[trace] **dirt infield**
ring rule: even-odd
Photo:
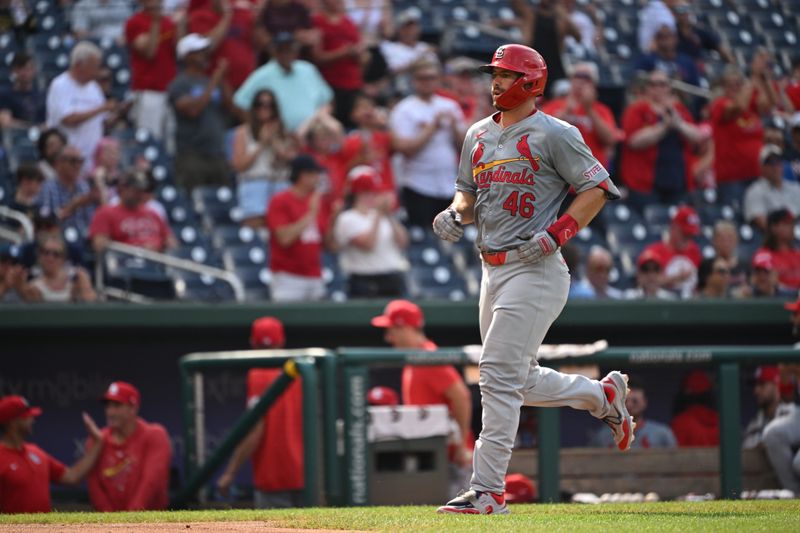
[[[178,532],[191,533],[225,532],[294,533],[341,533],[342,530],[316,529],[292,529],[276,527],[272,523],[265,521],[249,521],[245,522],[237,522],[145,523],[137,524],[133,523],[115,524],[22,524],[0,525],[0,532],[19,533],[37,532],[60,533],[88,532],[129,533],[174,533]]]

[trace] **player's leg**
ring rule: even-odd
[[[526,382],[532,356],[536,353],[547,331],[566,303],[569,283],[568,271],[560,264],[560,256],[552,256],[532,266],[516,262],[499,267],[489,268],[489,290],[484,299],[482,316],[491,314],[491,320],[485,335],[480,364],[480,383],[483,411],[483,427],[476,446],[473,464],[472,489],[503,494],[504,480],[518,426],[520,410],[523,400],[522,391]]]
[[[796,410],[792,415],[775,419],[768,423],[764,429],[763,442],[767,455],[775,473],[783,488],[791,490],[797,494],[800,493],[800,478],[794,469],[795,460],[793,446],[800,444],[800,411]]]

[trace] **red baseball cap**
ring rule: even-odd
[[[111,383],[102,398],[105,401],[112,401],[135,406],[140,406],[140,394],[137,388],[129,383],[121,381],[116,381]]]
[[[395,406],[399,404],[399,398],[394,389],[383,386],[377,386],[370,389],[367,396],[368,404],[375,406]]]
[[[379,189],[379,176],[377,171],[369,165],[359,165],[351,170],[348,174],[349,189],[352,194],[359,194],[363,193],[374,192]]]
[[[753,256],[752,263],[753,269],[761,269],[771,271],[774,269],[774,265],[771,252],[766,251],[762,251],[757,253]]]
[[[505,500],[510,503],[527,503],[535,501],[537,497],[536,489],[532,480],[523,474],[517,473],[507,475],[505,481],[506,487],[505,496]]]
[[[682,206],[677,210],[672,219],[672,222],[678,226],[684,234],[691,236],[699,235],[700,229],[700,218],[694,209],[688,206]]]
[[[0,423],[7,423],[14,419],[19,418],[35,417],[40,415],[43,411],[38,407],[32,407],[24,397],[17,395],[11,395],[0,398]]]
[[[712,383],[706,372],[699,370],[694,370],[687,375],[683,383],[683,393],[690,395],[695,395],[704,393],[710,391],[712,388]]]
[[[407,300],[392,300],[386,307],[382,315],[372,318],[371,323],[373,326],[383,328],[403,326],[408,326],[416,328],[421,328],[424,324],[424,317],[420,308],[415,304]]]
[[[253,348],[280,348],[284,346],[285,340],[285,336],[283,324],[277,319],[273,317],[262,317],[254,321],[252,325],[250,343]]]
[[[755,372],[755,380],[759,383],[768,383],[770,382],[780,386],[781,379],[779,370],[777,366],[764,365],[757,368]]]
[[[649,262],[653,262],[657,263],[661,267],[662,265],[661,256],[652,249],[646,248],[639,256],[637,259],[637,268],[639,268],[645,264]]]

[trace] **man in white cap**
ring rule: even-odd
[[[229,182],[229,170],[224,151],[224,134],[226,127],[223,105],[229,106],[230,93],[224,81],[224,76],[227,69],[227,61],[223,59],[219,61],[210,78],[206,74],[209,61],[208,51],[211,40],[198,34],[187,34],[177,44],[177,55],[184,68],[168,87],[169,101],[176,113],[176,145],[175,174],[176,182],[188,190],[199,185],[223,185]]]
[[[744,199],[744,213],[746,221],[762,230],[766,230],[768,213],[781,209],[787,209],[793,213],[800,214],[800,186],[795,182],[788,182],[783,179],[783,151],[777,146],[773,144],[767,144],[762,147],[759,156],[761,171],[761,177],[748,187]]]

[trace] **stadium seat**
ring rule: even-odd
[[[161,300],[168,300],[175,298],[175,289],[173,281],[165,268],[161,264],[109,251],[104,254],[103,262],[105,285],[151,298]]]
[[[222,226],[214,228],[213,232],[212,241],[215,247],[221,250],[229,247],[241,245],[250,245],[257,244],[261,246],[265,245],[264,241],[258,232],[251,228],[246,226]]]
[[[179,300],[192,301],[200,301],[208,303],[232,301],[235,300],[235,295],[233,290],[229,283],[205,276],[197,275],[183,275],[175,279],[175,290]]]
[[[254,242],[250,244],[244,244],[227,247],[223,253],[223,260],[226,270],[233,271],[238,267],[249,266],[257,266],[264,267],[268,265],[268,250],[263,243],[258,242]]]
[[[648,225],[653,226],[655,225],[660,226],[670,225],[671,217],[675,210],[675,208],[671,206],[667,206],[659,204],[646,205],[644,209],[644,218]]]
[[[236,268],[235,272],[242,282],[244,286],[247,301],[265,301],[271,298],[270,290],[271,274],[266,265],[259,266],[257,265],[248,266],[240,266]]]
[[[169,254],[175,257],[218,268],[223,268],[223,261],[210,246],[200,242],[196,242],[195,244],[182,246]]]
[[[647,225],[640,222],[630,224],[625,224],[615,223],[609,224],[607,234],[607,241],[614,252],[618,252],[622,245],[633,243],[636,244],[647,244],[658,241],[661,237],[660,234],[650,229]]]
[[[412,294],[416,297],[431,298],[445,298],[453,300],[459,300],[466,297],[467,291],[466,281],[453,269],[445,266],[434,266],[436,267],[413,265],[410,271],[410,282]]]

